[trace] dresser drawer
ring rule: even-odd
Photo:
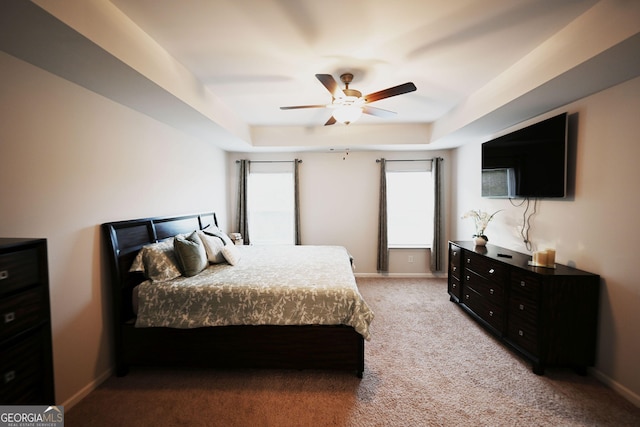
[[[455,279],[460,279],[461,274],[461,270],[459,266],[460,265],[451,265],[450,272],[451,276],[457,278]]]
[[[6,298],[0,301],[0,342],[11,336],[37,325],[42,322],[47,320],[47,312],[45,306],[46,301],[41,287],[37,287]]]
[[[511,289],[520,293],[534,301],[539,301],[540,280],[537,276],[528,274],[518,271],[513,271],[511,274]]]
[[[504,295],[503,284],[499,282],[490,281],[468,269],[465,269],[464,283],[466,287],[470,287],[488,300],[497,305],[503,306],[504,302],[503,297]]]
[[[462,249],[456,246],[451,245],[449,252],[449,259],[450,267],[449,271],[452,276],[460,280],[462,267],[461,268],[462,253]]]
[[[502,333],[503,331],[503,312],[502,308],[491,303],[479,294],[473,290],[465,287],[463,294],[462,303],[464,304],[483,320]]]
[[[535,356],[539,356],[538,343],[538,331],[535,324],[530,323],[521,318],[509,316],[507,331],[507,338],[514,344],[520,347]]]
[[[16,290],[38,283],[39,278],[38,263],[38,250],[35,248],[30,248],[0,255],[0,294],[4,294]]]
[[[508,267],[502,263],[494,261],[486,257],[469,251],[464,251],[464,267],[490,280],[495,280],[500,283],[508,277]]]
[[[42,378],[44,373],[42,360],[43,348],[43,339],[41,333],[36,333],[9,347],[0,351],[0,401],[4,404],[32,404],[36,402],[40,404],[49,404],[54,402],[43,402]]]
[[[536,301],[530,298],[525,294],[520,293],[513,289],[509,298],[509,320],[514,319],[525,321],[534,325],[538,323],[538,305]]]
[[[450,277],[449,280],[448,289],[449,293],[459,299],[460,299],[461,295],[461,285],[460,280],[454,277]]]

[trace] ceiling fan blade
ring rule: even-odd
[[[331,116],[328,121],[323,125],[325,126],[332,125],[336,123],[336,119],[332,116]]]
[[[329,74],[315,74],[316,78],[324,85],[331,94],[334,99],[342,92],[333,76]]]
[[[414,91],[418,88],[411,82],[409,82],[404,84],[393,87],[376,92],[372,93],[368,95],[364,96],[365,102],[368,103],[395,96]]]
[[[323,104],[321,105],[313,105],[293,106],[288,106],[280,107],[281,110],[300,109],[315,108],[325,108],[328,106]]]
[[[393,117],[397,114],[396,112],[382,109],[365,105],[365,106],[362,107],[363,113],[383,118],[388,118]]]

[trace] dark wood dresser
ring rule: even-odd
[[[546,366],[571,366],[582,374],[595,363],[599,298],[600,276],[559,264],[552,268],[530,266],[531,256],[489,244],[485,247],[476,247],[473,242],[457,241],[449,243],[448,289],[450,300],[458,304],[477,321],[504,343],[530,361],[536,374],[542,375]]]
[[[45,239],[0,238],[0,405],[55,405],[53,370],[47,252],[47,243]]]

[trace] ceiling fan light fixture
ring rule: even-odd
[[[406,83],[368,94],[364,97],[360,91],[354,89],[350,89],[349,86],[353,79],[353,74],[349,73],[345,73],[340,76],[341,81],[345,84],[345,90],[340,90],[337,83],[331,74],[316,74],[316,77],[324,87],[328,90],[332,97],[331,104],[325,105],[306,105],[279,107],[283,110],[314,108],[332,108],[334,112],[327,122],[323,125],[327,126],[335,124],[338,121],[347,125],[356,121],[363,113],[366,114],[385,118],[395,115],[395,112],[373,107],[366,105],[376,101],[403,94],[417,90],[416,86],[411,82]]]
[[[359,119],[363,112],[362,107],[351,105],[338,107],[333,113],[333,117],[338,121],[347,125],[356,121]]]

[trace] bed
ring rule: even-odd
[[[217,235],[218,226],[215,212],[171,217],[147,218],[106,223],[102,225],[111,280],[116,375],[126,375],[130,366],[165,366],[231,368],[323,369],[351,371],[361,378],[364,371],[364,343],[369,337],[369,327],[373,314],[362,298],[355,283],[349,255],[344,248],[319,246],[266,247],[252,246],[225,247],[232,256],[229,261],[210,263],[200,272],[166,279],[149,280],[149,272],[137,271],[146,248],[173,241],[175,235],[182,241],[196,233],[206,242],[206,236]],[[343,276],[339,287],[335,283],[334,270]],[[182,312],[187,306],[195,308],[196,316]],[[169,299],[170,295],[180,293],[177,300]],[[277,275],[276,270],[285,272],[284,278]],[[202,288],[207,288],[214,293],[205,293]]]

